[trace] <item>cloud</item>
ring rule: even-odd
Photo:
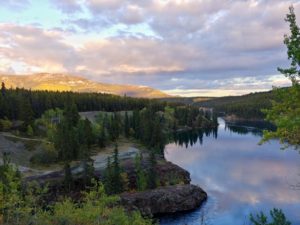
[[[288,6],[293,2],[296,9],[296,15],[300,14],[300,1],[259,0],[218,0],[214,1],[204,0],[165,1],[155,0],[49,0],[57,10],[61,10],[61,27],[56,25],[52,28],[41,21],[39,26],[22,23],[11,24],[10,20],[0,25],[0,60],[5,70],[24,71],[68,72],[84,75],[99,81],[120,82],[147,85],[166,90],[170,93],[183,93],[187,95],[217,89],[230,93],[269,89],[274,84],[283,84],[287,83],[277,78],[273,79],[271,75],[278,73],[276,68],[287,64],[285,48],[283,42],[283,35],[288,32],[288,26],[284,21],[284,17],[288,10]],[[6,5],[12,7],[15,1],[7,1]]]
[[[29,0],[24,0],[20,1],[16,0],[3,0],[5,1],[1,1],[1,7],[3,7],[13,10],[22,10],[28,7],[30,4]]]
[[[72,69],[74,65],[78,61],[79,57],[75,53],[75,49],[71,46],[65,43],[61,34],[56,31],[49,31],[29,26],[20,26],[12,24],[0,24],[0,31],[1,37],[0,42],[0,53],[1,57],[20,63],[27,65],[27,71],[32,71],[40,70],[52,72],[66,72]]]
[[[80,0],[51,0],[51,2],[56,8],[60,10],[64,13],[68,14],[72,14],[83,11],[82,10],[82,6],[81,8]]]
[[[126,30],[138,23],[148,24],[149,28],[155,36],[150,37],[162,40],[160,43],[168,43],[174,46],[181,45],[185,45],[187,49],[193,49],[190,55],[185,54],[188,58],[182,58],[185,71],[214,74],[215,78],[220,71],[226,74],[228,73],[249,73],[249,69],[253,73],[273,73],[277,70],[275,65],[284,61],[284,49],[282,41],[284,35],[288,30],[283,18],[287,11],[288,7],[293,1],[274,1],[271,5],[270,1],[236,1],[218,0],[213,2],[208,0],[200,1],[160,1],[156,0],[148,1],[121,1],[117,0],[109,1],[102,1],[92,0],[87,2],[87,7],[92,13],[93,17],[89,18],[83,18],[73,21],[79,26],[89,32],[96,31],[104,27],[115,26],[118,24],[122,24],[126,25],[115,36],[122,38],[122,34],[126,33],[128,37]],[[135,36],[134,31],[130,35]]]

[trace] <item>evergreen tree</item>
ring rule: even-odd
[[[128,139],[130,131],[130,126],[129,119],[127,111],[125,112],[124,127],[124,131],[125,137],[127,137]]]
[[[134,136],[136,139],[140,139],[141,132],[140,121],[140,114],[138,110],[134,110],[133,112],[132,121],[132,125],[134,132]]]
[[[136,186],[138,191],[142,191],[146,189],[147,187],[147,182],[146,175],[142,167],[142,162],[143,158],[141,153],[140,153],[135,156],[135,163],[136,181]]]
[[[291,62],[290,67],[286,69],[278,68],[279,73],[280,72],[290,79],[293,83],[297,83],[299,82],[300,74],[300,30],[298,25],[297,24],[296,17],[293,6],[290,6],[289,11],[291,11],[287,15],[285,19],[285,21],[289,23],[290,31],[291,32],[290,36],[288,35],[284,35],[284,43],[287,47],[287,51],[288,59],[292,61]]]
[[[64,113],[63,112],[65,122],[67,123],[69,127],[73,127],[77,126],[78,123],[80,118],[76,104],[73,102],[69,102],[68,100],[65,104]]]
[[[267,115],[267,120],[275,124],[277,128],[275,132],[269,132],[265,131],[263,141],[265,141],[274,138],[279,138],[283,144],[290,144],[296,147],[300,147],[300,86],[299,82],[300,74],[300,31],[298,26],[296,22],[296,16],[294,12],[294,8],[292,6],[289,8],[290,12],[286,15],[286,20],[289,24],[291,33],[290,36],[285,35],[284,42],[287,47],[288,60],[291,60],[291,64],[289,68],[285,69],[278,68],[278,70],[292,81],[292,87],[285,89],[274,89],[277,94],[277,99],[273,103],[271,109],[265,111]]]
[[[65,191],[69,191],[73,189],[74,185],[74,183],[72,174],[70,166],[70,164],[66,162],[64,166],[64,180],[63,184],[64,184]]]
[[[77,132],[79,145],[80,147],[80,154],[81,162],[83,169],[83,177],[84,185],[87,185],[93,177],[94,173],[93,162],[91,158],[90,157],[91,146],[93,142],[94,138],[93,137],[93,133],[90,121],[87,119],[83,120],[80,120],[78,124]]]
[[[104,123],[102,123],[102,124],[99,137],[98,138],[98,145],[100,148],[104,148],[105,147],[106,135],[104,125]]]
[[[157,149],[161,152],[163,152],[165,144],[165,136],[163,132],[162,126],[159,117],[156,117],[154,122],[152,135],[151,140],[150,147]]]
[[[114,151],[112,167],[113,167],[113,180],[112,178],[113,192],[114,194],[119,193],[121,193],[123,191],[123,187],[121,173],[121,169],[119,160],[119,156],[118,147],[116,143]]]
[[[120,166],[119,160],[119,156],[117,144],[115,146],[112,164],[110,158],[111,157],[108,157],[107,162],[107,166],[105,172],[105,188],[107,193],[110,194],[116,194],[120,193],[124,190],[123,186],[122,177],[121,172],[122,174],[122,170]]]
[[[79,144],[77,126],[79,119],[79,115],[75,105],[74,103],[72,104],[66,104],[65,107],[63,114],[63,118],[58,125],[57,130],[57,132],[54,139],[54,144],[59,153],[59,158],[67,162],[74,159],[77,159],[79,155]]]
[[[156,168],[157,163],[155,155],[155,151],[153,148],[150,153],[150,165],[148,177],[148,188],[153,189],[157,187],[157,180],[158,178]]]
[[[6,92],[6,89],[5,84],[3,81],[1,84],[1,92],[2,96],[5,96]]]
[[[24,128],[26,129],[28,125],[32,123],[34,118],[34,113],[32,109],[32,106],[30,102],[30,99],[28,98],[23,97],[19,105],[20,109],[19,113],[20,113],[19,117],[23,122],[24,120]]]
[[[119,137],[120,131],[120,118],[118,114],[116,113],[115,113],[111,116],[110,120],[109,129],[108,128],[110,136],[110,137],[112,141],[114,141]]]
[[[113,184],[113,172],[111,162],[111,158],[109,157],[107,157],[107,163],[104,175],[104,184],[105,190],[107,194],[112,194],[114,189]]]

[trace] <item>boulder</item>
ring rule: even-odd
[[[177,185],[161,187],[151,190],[141,192],[131,193],[125,193],[121,194],[121,203],[128,211],[139,210],[144,216],[151,216],[164,214],[168,214],[185,211],[193,210],[199,207],[207,198],[207,194],[199,187],[195,185],[187,184]]]

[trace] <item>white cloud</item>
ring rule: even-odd
[[[66,15],[61,18],[64,28],[69,26],[74,31],[69,33],[64,29],[58,27],[46,30],[43,26],[12,24],[8,22],[0,24],[0,62],[3,70],[7,71],[28,72],[32,71],[59,72],[67,72],[81,74],[100,80],[108,80],[113,81],[114,77],[124,77],[124,82],[140,83],[179,93],[184,89],[188,89],[190,93],[219,89],[228,93],[267,89],[274,85],[286,85],[286,78],[271,77],[267,74],[276,74],[276,66],[286,66],[286,51],[283,44],[283,35],[288,32],[288,26],[283,20],[290,4],[294,2],[297,16],[300,12],[300,6],[299,1],[293,1],[265,0],[261,1],[247,0],[218,0],[214,1],[206,0],[163,1],[157,0],[60,0],[49,0],[57,8]],[[14,7],[13,1],[7,1],[6,7]],[[80,32],[73,27],[80,27]],[[23,7],[30,5],[28,1]]]

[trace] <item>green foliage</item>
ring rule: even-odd
[[[43,202],[42,201],[41,195],[47,191],[47,188],[41,188],[35,183],[33,183],[25,189],[21,181],[21,176],[18,170],[10,164],[7,154],[3,156],[3,165],[0,166],[0,224],[12,224],[10,225],[18,224],[30,224],[33,215],[39,212],[38,204]]]
[[[29,136],[33,136],[33,133],[34,135],[33,129],[31,125],[28,125],[27,128],[26,134]]]
[[[135,156],[135,163],[136,181],[136,186],[138,191],[144,191],[147,187],[147,178],[146,173],[145,173],[143,168],[142,167],[142,159],[143,161],[142,154],[140,153]]]
[[[50,109],[44,112],[41,117],[35,120],[35,128],[36,126],[39,130],[39,133],[44,133],[46,130],[46,136],[49,141],[53,142],[55,137],[55,133],[57,132],[57,124],[62,120],[63,116],[63,110],[59,109],[60,108],[56,108],[54,109]]]
[[[279,73],[280,72],[290,79],[293,83],[298,83],[297,79],[299,79],[300,77],[300,34],[299,27],[296,22],[296,17],[293,6],[290,6],[289,9],[290,13],[286,15],[285,21],[289,23],[290,31],[291,32],[290,36],[288,35],[284,35],[284,43],[287,47],[287,51],[288,59],[292,61],[291,62],[290,67],[286,69],[278,68]]]
[[[292,81],[292,87],[285,89],[275,89],[277,97],[276,101],[273,101],[271,109],[264,111],[267,115],[267,119],[273,123],[277,126],[277,130],[273,132],[265,132],[264,137],[262,141],[268,140],[272,138],[278,138],[283,144],[287,144],[294,145],[297,149],[300,145],[300,83],[299,85],[300,71],[299,67],[300,65],[300,35],[299,28],[296,23],[296,18],[293,7],[291,5],[289,14],[287,14],[286,20],[290,26],[291,36],[285,35],[284,42],[286,44],[288,51],[287,50],[288,57],[291,61],[290,68],[284,69],[279,68],[278,70],[286,76]]]
[[[127,110],[139,110],[145,107],[151,102],[157,102],[157,100],[143,99],[124,97],[114,95],[97,93],[87,93],[65,92],[41,91],[36,91],[21,89],[9,89],[3,88],[1,92],[0,97],[0,120],[6,117],[10,120],[18,120],[31,121],[35,118],[39,118],[45,111],[57,108],[63,109],[66,102],[72,102],[76,104],[79,111],[107,111],[109,112]],[[165,103],[158,103],[164,107]]]
[[[155,155],[155,151],[152,149],[150,153],[150,157],[149,162],[150,160],[150,166],[148,174],[148,187],[149,189],[153,189],[157,187],[158,185],[158,177],[157,173],[156,168],[157,163]]]
[[[82,203],[78,204],[74,203],[69,199],[67,199],[62,202],[57,203],[53,206],[51,214],[46,212],[44,214],[40,214],[38,218],[42,220],[44,225],[60,224],[95,225],[101,224],[105,225],[113,225],[117,224],[132,225],[130,224],[142,225],[153,224],[150,220],[143,219],[139,213],[135,212],[130,215],[127,215],[122,207],[114,206],[119,198],[112,196],[110,197],[105,194],[103,185],[99,184],[95,184],[91,191],[88,193],[84,193],[85,196]]]
[[[129,119],[127,111],[125,112],[124,127],[124,131],[125,137],[127,137],[128,138],[130,134],[130,128]]]
[[[107,166],[105,172],[105,189],[107,193],[112,194],[116,194],[120,193],[124,191],[124,182],[122,176],[122,171],[119,160],[119,157],[118,148],[116,144],[114,151],[112,164],[110,157],[108,157],[107,162]]]
[[[10,130],[12,126],[12,122],[6,118],[4,119],[0,119],[0,131],[6,131]]]
[[[113,170],[111,162],[111,158],[109,157],[107,157],[107,161],[106,168],[104,174],[104,182],[105,192],[109,194],[111,193],[114,188],[113,185]]]
[[[76,109],[76,105],[74,103],[70,104],[66,104],[64,112],[64,115],[61,121],[58,125],[57,127],[57,131],[54,139],[54,143],[55,147],[58,151],[59,155],[59,159],[63,160],[64,161],[69,161],[73,159],[77,159],[79,155],[79,142],[77,132],[77,127],[76,127],[79,121],[79,115]]]
[[[274,132],[267,131],[264,132],[263,142],[269,140],[273,138],[278,138],[282,144],[290,144],[299,147],[300,145],[300,100],[299,102],[300,96],[300,88],[299,84],[294,84],[291,88],[287,89],[277,89],[276,92],[279,100],[273,102],[272,110],[265,110],[267,117],[266,115],[267,120],[275,124],[277,128]]]
[[[268,222],[268,217],[262,212],[256,216],[250,215],[250,220],[252,224],[257,225],[291,225],[291,224],[286,218],[282,210],[276,208],[270,211],[271,220],[273,221]]]
[[[58,161],[58,153],[54,147],[55,146],[51,143],[49,143],[44,142],[41,146],[41,151],[33,155],[30,160],[31,163],[39,165],[48,165],[54,163]]]
[[[274,91],[267,92],[251,93],[246,95],[240,96],[232,96],[215,98],[205,101],[194,104],[203,107],[213,108],[215,113],[220,113],[228,115],[234,115],[241,118],[248,119],[263,119],[265,115],[262,111],[262,109],[267,109],[271,108],[271,102],[275,97]]]
[[[70,164],[66,162],[64,166],[64,178],[63,185],[65,189],[66,192],[67,190],[67,192],[72,190],[74,186],[74,182],[71,169]]]
[[[118,196],[106,196],[103,185],[94,181],[92,186],[89,192],[83,192],[83,199],[78,203],[73,202],[71,199],[65,198],[61,201],[57,202],[52,205],[47,205],[43,199],[47,192],[47,188],[41,188],[35,183],[31,183],[24,188],[21,185],[21,180],[16,169],[11,166],[7,160],[0,168],[0,223],[6,225],[26,225],[30,224],[35,225],[111,225],[119,224],[128,225],[143,225],[152,224],[151,220],[143,219],[139,212],[126,213],[124,209],[116,203],[118,202]]]

